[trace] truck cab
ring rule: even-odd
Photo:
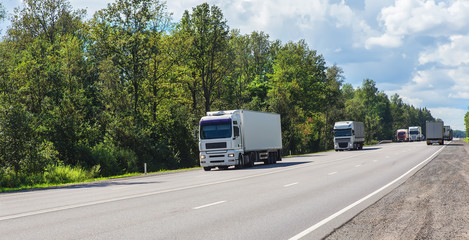
[[[208,171],[215,167],[222,169],[226,169],[232,165],[238,168],[254,166],[254,162],[262,161],[266,164],[272,164],[281,161],[282,140],[281,137],[281,123],[279,114],[259,112],[246,110],[234,110],[210,112],[199,121],[199,157],[201,167]]]
[[[343,121],[341,122],[336,122],[334,125],[333,136],[334,134],[334,147],[335,151],[344,150],[358,149],[362,149],[364,145],[364,137],[365,133],[364,129],[364,125],[362,122],[348,121]]]
[[[409,140],[412,141],[419,141],[423,140],[422,128],[419,126],[413,126],[409,127]]]
[[[409,141],[409,133],[408,129],[398,129],[396,134],[397,140],[397,141],[402,142],[400,141],[405,141],[405,142]]]
[[[209,115],[202,118],[199,123],[199,138],[200,162],[202,166],[208,169],[215,166],[219,166],[222,168],[237,164],[237,160],[236,158],[242,150],[241,148],[242,144],[242,139],[240,129],[240,116],[233,112],[229,114],[218,115],[214,114]]]

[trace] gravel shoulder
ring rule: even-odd
[[[439,155],[401,185],[327,236],[325,239],[469,239],[469,144],[459,140],[448,144]]]

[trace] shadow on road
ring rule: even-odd
[[[445,144],[445,145],[450,147],[459,146],[464,146],[464,144],[462,143],[452,143],[448,144]]]
[[[298,165],[300,164],[304,164],[314,162],[312,161],[307,161],[302,162],[278,162],[275,164],[269,164],[267,165],[263,163],[255,163],[257,164],[253,167],[249,167],[237,169],[238,168],[231,167],[227,169],[221,169],[215,168],[211,170],[214,171],[239,171],[253,169],[264,169],[277,168],[281,168]]]
[[[365,151],[378,150],[382,148],[379,147],[372,147],[368,148],[364,148],[361,150],[359,151]]]
[[[125,186],[142,185],[158,183],[161,183],[156,181],[142,182],[127,182],[116,180],[107,180],[107,181],[91,183],[79,184],[67,186],[63,186],[62,188],[72,189],[91,188],[96,188],[114,186]]]

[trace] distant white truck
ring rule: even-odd
[[[230,166],[234,166],[238,168],[244,167],[253,166],[255,162],[262,161],[266,164],[273,164],[281,160],[282,141],[281,134],[281,123],[279,114],[260,112],[245,110],[230,110],[226,111],[207,112],[206,116],[202,117],[199,123],[199,135],[200,165],[205,171],[209,171],[213,168],[226,169]]]
[[[444,140],[447,140],[451,141],[453,137],[453,131],[450,126],[444,126]]]
[[[444,125],[443,121],[427,121],[426,124],[426,136],[427,142],[426,140],[427,145],[432,145],[430,144],[438,143],[439,145],[443,145],[444,143]]]
[[[365,130],[363,122],[349,121],[341,121],[334,124],[333,136],[334,134],[334,149],[337,151],[341,150],[362,149],[364,145],[365,137]]]
[[[409,137],[410,141],[419,141],[423,140],[423,137],[422,130],[421,126],[412,126],[410,127],[409,128]]]

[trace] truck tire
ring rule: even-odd
[[[238,159],[239,159],[238,165],[235,165],[236,170],[237,169],[240,169],[244,167],[245,165],[244,159],[244,155],[240,154],[239,155]]]
[[[262,161],[264,162],[264,165],[268,165],[272,163],[272,159],[271,154],[272,153],[268,152],[267,155],[268,156],[266,160]]]
[[[204,171],[210,171],[212,168],[213,167],[203,167]]]
[[[256,158],[256,154],[255,152],[251,152],[249,156],[248,168],[249,167],[254,167],[255,160]]]

